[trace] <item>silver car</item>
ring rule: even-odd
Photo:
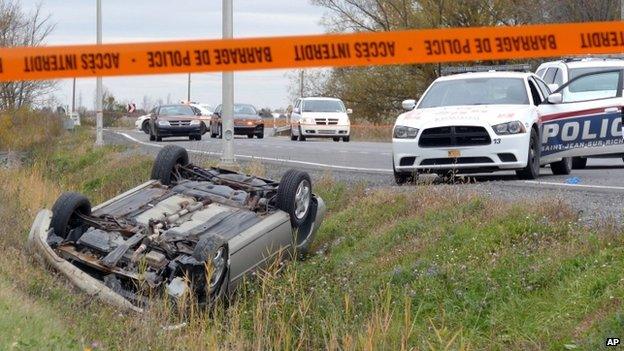
[[[229,296],[246,275],[276,262],[306,254],[314,235],[325,215],[325,205],[322,199],[312,193],[312,184],[308,173],[296,170],[287,170],[280,182],[215,168],[204,168],[190,164],[186,149],[169,144],[160,151],[153,165],[151,180],[93,208],[87,198],[77,193],[63,193],[50,210],[39,211],[28,238],[32,249],[51,266],[64,274],[76,285],[87,292],[117,306],[140,311],[148,304],[148,297],[156,291],[176,299],[191,294],[200,303],[210,305],[218,299]]]

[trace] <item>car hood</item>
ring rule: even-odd
[[[302,112],[302,117],[307,118],[347,118],[347,114],[344,112]]]
[[[261,117],[256,115],[247,115],[242,114],[238,115],[234,115],[234,119],[241,120],[261,120]]]
[[[518,120],[523,120],[528,112],[529,114],[531,110],[531,105],[479,105],[477,106],[456,106],[416,109],[401,114],[397,119],[395,125],[402,125],[421,129],[427,127],[432,127],[449,125],[474,124],[481,125],[486,124],[493,125]]]
[[[158,119],[162,120],[173,121],[178,121],[182,120],[183,121],[200,119],[199,116],[179,115],[175,115],[173,116],[158,116]]]

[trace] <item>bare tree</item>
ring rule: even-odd
[[[42,45],[45,40],[55,27],[50,22],[50,15],[46,16],[42,15],[41,4],[37,5],[31,13],[25,13],[21,7],[19,1],[9,0],[0,0],[0,47],[35,46]],[[49,81],[21,81],[17,82],[10,82],[0,83],[0,110],[16,109],[36,103],[53,91],[55,87],[55,82]]]

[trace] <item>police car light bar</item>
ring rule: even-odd
[[[530,64],[510,64],[508,65],[491,65],[461,66],[457,66],[443,67],[441,70],[441,75],[446,75],[464,73],[484,72],[495,71],[505,71],[526,72],[530,71]]]

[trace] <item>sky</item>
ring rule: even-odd
[[[102,31],[103,43],[198,39],[217,39],[221,37],[221,0],[192,1],[188,0],[149,0],[137,1],[103,0],[102,5]],[[311,5],[307,0],[234,0],[234,37],[255,37],[306,34],[319,34],[324,32],[321,22],[325,9]],[[30,11],[41,2],[43,14],[49,14],[56,27],[47,40],[47,45],[96,43],[96,0],[21,0],[24,11]],[[156,101],[160,98],[166,103],[169,95],[171,102],[187,99],[187,74],[115,77],[103,77],[103,84],[119,101],[133,101],[140,109],[145,95]],[[235,73],[235,101],[254,104],[259,108],[264,107],[279,108],[289,105],[287,69]],[[194,73],[191,77],[191,100],[215,106],[221,102],[221,73]],[[76,96],[88,110],[93,108],[95,97],[95,78],[79,78],[76,82]],[[72,80],[60,80],[58,92],[54,93],[60,104],[71,105],[71,94]]]

